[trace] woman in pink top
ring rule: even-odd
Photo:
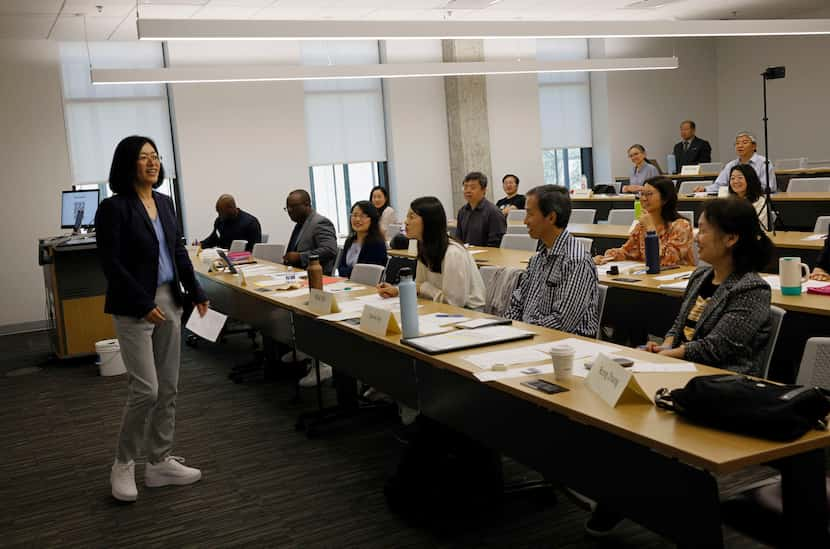
[[[612,261],[630,260],[645,261],[645,238],[647,231],[656,231],[660,244],[660,262],[661,266],[676,265],[695,265],[693,246],[693,233],[691,223],[677,212],[677,194],[674,182],[667,177],[659,176],[645,181],[640,197],[643,213],[628,239],[621,247],[607,250],[604,255],[595,257],[594,262],[599,265]]]

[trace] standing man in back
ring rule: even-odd
[[[696,125],[694,121],[690,120],[684,120],[680,126],[680,133],[681,141],[674,145],[673,153],[676,160],[676,173],[680,173],[684,165],[696,165],[711,162],[711,147],[708,141],[702,139],[696,136]]]
[[[287,197],[285,210],[292,221],[296,224],[291,234],[284,258],[284,264],[304,269],[308,266],[310,255],[318,255],[324,274],[329,275],[333,273],[335,261],[338,250],[335,230],[331,221],[318,213],[311,207],[311,199],[307,191],[301,189],[292,191]]]
[[[507,225],[505,216],[500,209],[486,198],[487,176],[480,172],[469,172],[463,182],[463,193],[467,204],[458,210],[457,217],[456,238],[466,244],[481,246],[500,247],[502,236],[506,233]]]
[[[237,207],[234,197],[228,194],[223,194],[217,199],[216,210],[218,216],[215,221],[213,230],[209,236],[200,242],[202,249],[217,247],[229,249],[233,240],[246,240],[245,250],[251,252],[254,245],[261,242],[262,237],[260,224],[257,218]]]

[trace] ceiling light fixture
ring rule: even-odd
[[[586,21],[579,22],[551,21],[374,21],[370,20],[354,21],[314,20],[295,21],[277,20],[167,20],[138,18],[138,38],[145,40],[367,40],[419,39],[548,38],[700,37],[809,35],[830,35],[830,19],[794,20],[704,20],[682,21]]]
[[[96,85],[125,84],[250,82],[313,80],[376,78],[405,78],[486,75],[502,75],[570,72],[665,70],[678,68],[678,60],[675,56],[654,58],[627,58],[560,61],[498,61],[443,63],[413,63],[358,65],[269,66],[265,65],[243,66],[232,65],[164,68],[152,69],[92,69],[91,74],[92,83]]]

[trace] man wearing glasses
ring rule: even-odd
[[[311,200],[307,190],[293,190],[287,197],[285,210],[295,225],[289,240],[283,260],[286,265],[305,269],[308,265],[310,255],[318,255],[324,274],[331,275],[333,271],[336,257],[338,250],[335,230],[331,221],[318,213],[311,207]]]
[[[742,131],[737,134],[735,140],[735,150],[737,155],[737,159],[728,162],[713,183],[707,187],[699,186],[694,189],[695,192],[707,192],[714,193],[718,192],[718,188],[728,186],[730,177],[731,170],[735,165],[742,164],[750,165],[756,172],[762,184],[762,188],[766,189],[766,183],[765,166],[766,158],[756,152],[757,148],[757,140],[752,134]],[[770,189],[773,193],[777,191],[776,175],[772,163],[770,163],[769,170],[769,181]]]

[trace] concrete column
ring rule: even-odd
[[[453,212],[447,212],[449,217],[454,217],[458,209],[465,203],[461,184],[465,175],[471,171],[480,171],[486,174],[490,182],[487,191],[488,199],[493,200],[492,166],[491,159],[487,104],[486,81],[485,76],[464,76],[460,77],[445,77],[446,105],[449,143],[450,174],[452,182]],[[467,62],[484,60],[483,40],[442,40],[443,62]]]

